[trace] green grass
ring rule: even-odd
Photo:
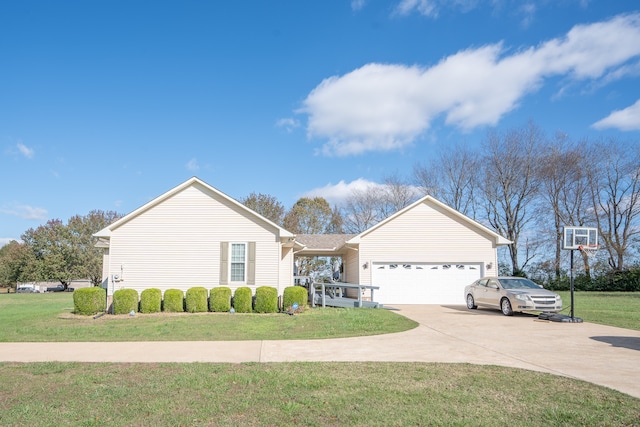
[[[584,321],[629,329],[640,330],[640,293],[616,292],[574,292],[574,316],[582,318]],[[565,308],[562,314],[569,314],[571,301],[570,296],[570,292],[558,292],[562,297]]]
[[[640,400],[610,389],[573,379],[513,368],[459,364],[397,363],[296,363],[200,364],[0,363],[0,425],[5,426],[98,426],[161,425],[184,426],[293,425],[326,426],[351,425],[372,426],[437,425],[441,426],[506,425],[621,426],[640,425]],[[71,293],[0,295],[0,341],[116,341],[149,340],[309,339],[386,333],[409,329],[416,323],[387,310],[345,309],[314,309],[297,316],[278,315],[202,314],[104,316],[97,319],[72,315]],[[588,321],[638,329],[640,294],[576,293],[576,314]]]
[[[178,313],[138,314],[132,317],[128,315],[105,315],[96,319],[91,316],[72,315],[73,306],[72,293],[46,293],[42,294],[0,294],[0,342],[36,342],[123,341],[191,341],[248,340],[311,339],[346,337],[383,334],[408,330],[416,327],[417,323],[388,310],[372,309],[336,309],[324,308],[308,309],[303,313],[290,316],[283,314]]]
[[[94,320],[91,316],[73,316],[72,293],[46,293],[42,294],[0,294],[0,342],[87,341],[120,341],[243,340],[310,339],[331,338],[390,333],[411,329],[417,326],[415,322],[387,310],[369,309],[309,309],[303,313],[293,316],[278,314],[234,314],[222,313],[138,314],[134,317],[106,315]],[[640,330],[640,293],[575,292],[575,316],[580,317],[585,321],[631,329]],[[561,292],[566,308],[563,313],[569,313],[570,296],[568,292]]]
[[[609,389],[573,379],[518,369],[486,366],[412,363],[292,363],[270,364],[156,364],[0,363],[0,426],[49,426],[60,425],[83,426],[151,426],[160,425],[183,426],[282,426],[297,425],[320,426],[398,426],[421,425],[448,426],[541,426],[628,426],[640,424],[640,400]]]

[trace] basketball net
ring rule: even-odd
[[[598,251],[598,245],[596,244],[591,244],[587,245],[579,245],[578,250],[587,255],[591,259],[595,257]]]

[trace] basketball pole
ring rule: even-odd
[[[571,308],[571,322],[574,322],[574,251],[573,248],[570,252],[570,288]]]

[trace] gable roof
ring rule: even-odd
[[[470,228],[488,235],[493,238],[497,246],[509,245],[512,242],[495,232],[474,220],[454,209],[436,199],[428,195],[410,205],[402,209],[361,233],[347,241],[346,244],[359,244],[361,238],[390,222],[399,216],[421,204],[429,204],[445,211],[457,218],[464,224],[465,224]]]
[[[191,186],[200,185],[224,199],[259,220],[277,229],[280,239],[292,239],[295,235],[281,227],[234,199],[218,190],[196,177],[193,177],[188,180],[159,196],[101,230],[93,235],[100,238],[109,238],[111,235],[111,231],[116,229],[125,223],[147,211],[178,193]]]
[[[341,250],[345,245],[348,240],[356,236],[355,234],[300,234],[296,235],[296,242],[302,246],[304,252],[335,252]]]

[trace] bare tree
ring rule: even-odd
[[[414,164],[413,170],[414,180],[420,192],[425,195],[430,195],[439,199],[444,202],[444,199],[440,196],[442,176],[441,175],[436,161],[432,160],[425,164],[419,163]]]
[[[482,193],[485,201],[486,219],[493,228],[512,242],[508,247],[513,274],[520,274],[527,263],[536,255],[532,252],[525,252],[526,259],[521,263],[518,256],[520,238],[532,218],[529,212],[530,205],[534,200],[538,187],[537,177],[539,176],[537,169],[540,160],[539,148],[544,140],[543,133],[531,122],[527,127],[511,130],[503,134],[495,132],[490,133],[484,145]]]
[[[539,218],[546,223],[551,217],[554,252],[554,269],[556,280],[561,276],[561,251],[562,231],[564,226],[590,226],[595,225],[595,219],[591,207],[588,182],[586,172],[589,168],[585,144],[573,144],[568,141],[565,134],[557,134],[555,140],[548,143],[541,157],[539,172],[541,205]],[[589,257],[583,253],[582,258],[586,276],[590,276],[590,270]],[[539,229],[545,228],[541,223]]]
[[[372,184],[363,189],[353,190],[342,208],[343,227],[346,232],[358,234],[414,202],[419,195],[419,191],[405,180],[401,179],[397,173],[384,178],[384,184]]]
[[[640,148],[635,144],[630,144],[612,140],[594,144],[591,152],[592,164],[587,170],[593,207],[595,212],[600,235],[609,257],[608,261],[611,268],[622,271],[625,267],[625,258],[628,254],[632,242],[640,233]]]
[[[383,187],[384,195],[382,195],[382,204],[380,208],[383,217],[385,218],[404,208],[414,202],[417,198],[419,193],[415,187],[395,173],[384,178],[384,183]]]
[[[478,177],[477,173],[478,169],[477,155],[466,146],[462,144],[457,144],[442,148],[437,158],[433,159],[426,165],[414,164],[414,179],[424,194],[429,194],[451,207],[464,214],[473,218],[476,217],[477,187]]]
[[[371,188],[363,189],[353,190],[342,208],[343,227],[345,231],[349,233],[358,234],[366,230],[377,223],[381,220],[378,208],[381,202],[382,192]]]

